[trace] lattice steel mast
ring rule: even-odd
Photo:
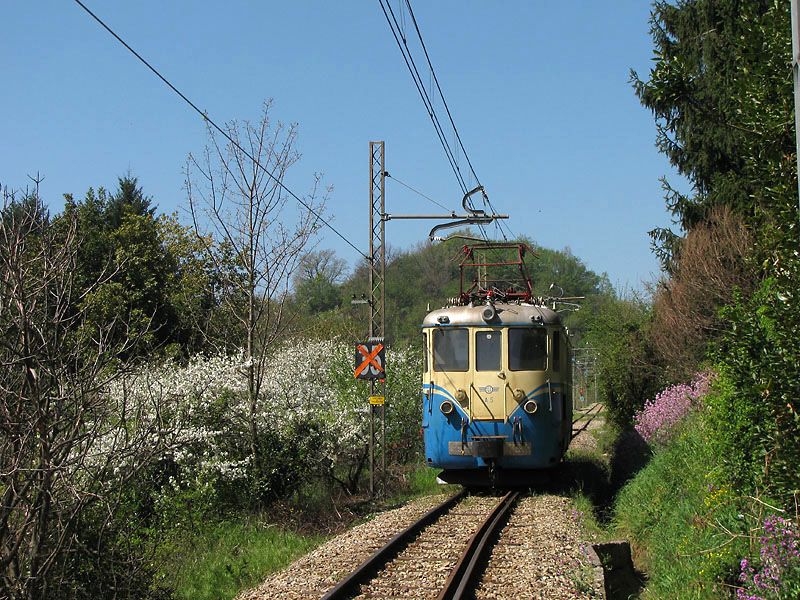
[[[369,281],[370,295],[369,302],[370,312],[369,333],[370,341],[376,340],[383,343],[385,339],[385,277],[386,273],[385,238],[385,145],[383,141],[370,142],[370,206]],[[385,413],[386,403],[379,405],[370,404],[370,494],[376,494],[376,478],[378,483],[378,494],[382,493],[385,479]],[[385,380],[371,380],[370,385],[370,396],[385,396],[386,386]]]
[[[386,328],[385,296],[386,268],[386,246],[385,223],[393,219],[434,220],[445,221],[433,227],[428,236],[433,242],[436,232],[444,228],[473,224],[488,224],[497,219],[507,219],[509,215],[487,214],[481,210],[473,209],[469,203],[469,197],[477,193],[485,194],[481,186],[466,193],[462,200],[464,214],[455,213],[428,215],[399,215],[386,213],[385,181],[388,174],[385,165],[385,145],[383,141],[370,141],[370,161],[369,224],[370,236],[368,260],[369,264],[369,297],[365,300],[353,300],[355,304],[368,303],[370,312],[369,325],[369,341],[385,344]],[[382,404],[370,404],[369,460],[370,464],[370,491],[373,495],[383,493],[386,463],[385,431],[386,427],[385,418],[387,402],[385,379],[370,381],[370,396],[380,396],[384,399]]]

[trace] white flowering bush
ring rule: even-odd
[[[256,416],[262,464],[251,465],[250,413],[247,398],[246,366],[243,354],[193,357],[187,364],[168,363],[148,367],[112,383],[108,391],[110,398],[153,407],[148,419],[161,421],[158,435],[168,438],[167,451],[152,478],[153,488],[162,490],[161,501],[167,503],[178,497],[199,508],[266,500],[286,495],[311,478],[323,478],[330,482],[338,481],[347,491],[354,491],[366,466],[369,424],[368,385],[353,378],[353,346],[339,341],[292,340],[273,350],[268,365]],[[410,349],[388,351],[387,460],[406,461],[413,459],[419,448],[419,355]]]

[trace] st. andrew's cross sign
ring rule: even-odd
[[[356,379],[371,380],[381,380],[385,379],[385,348],[382,342],[367,342],[356,345],[354,365],[354,375]]]

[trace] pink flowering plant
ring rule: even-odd
[[[789,520],[772,514],[764,520],[762,531],[758,541],[760,546],[758,565],[745,558],[740,561],[739,581],[742,587],[737,588],[736,600],[786,600],[800,598],[800,538],[796,524]]]
[[[697,374],[689,384],[681,384],[669,386],[656,395],[654,399],[648,400],[642,410],[636,413],[634,417],[634,426],[636,430],[648,444],[664,444],[671,438],[677,426],[698,402],[700,398],[708,393],[713,377],[713,373],[706,371]]]

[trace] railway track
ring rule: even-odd
[[[409,527],[396,535],[323,596],[327,600],[383,598],[433,598],[449,600],[473,595],[484,564],[500,531],[508,520],[519,496],[519,492],[510,492],[502,497],[468,496],[462,491],[429,511]]]
[[[587,430],[590,424],[599,416],[603,408],[603,404],[597,403],[587,408],[585,411],[575,411],[580,413],[578,417],[572,421],[572,438],[574,438],[581,433]],[[575,425],[580,423],[581,425],[579,429],[575,429]],[[584,418],[586,421],[581,423]]]

